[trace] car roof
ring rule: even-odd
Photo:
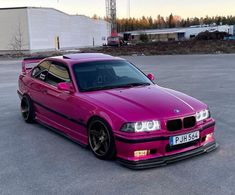
[[[109,58],[113,59],[114,58],[113,56],[101,53],[80,53],[78,54],[69,54],[63,55],[64,60],[65,59],[78,60],[88,59],[95,58],[103,58],[108,59],[106,58],[111,59]]]
[[[109,55],[101,53],[78,53],[76,54],[68,54],[61,56],[56,56],[48,58],[46,59],[56,59],[60,61],[64,61],[68,63],[67,64],[71,65],[76,63],[83,62],[97,61],[104,60],[123,60],[122,58],[116,57]]]
[[[101,53],[78,53],[76,54],[67,54],[62,56],[58,56],[48,57],[44,58],[44,60],[55,60],[61,62],[66,62],[67,65],[72,66],[74,64],[78,64],[84,62],[93,62],[98,61],[115,60],[124,60],[124,59]]]

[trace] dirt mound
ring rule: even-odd
[[[81,52],[98,52],[105,53],[116,56],[125,55],[164,55],[187,54],[204,54],[227,53],[235,53],[235,41],[213,40],[193,40],[191,41],[184,41],[164,42],[150,43],[146,43],[134,45],[129,45],[118,47],[105,47],[91,48],[81,49]]]

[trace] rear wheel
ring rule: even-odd
[[[33,123],[35,118],[34,110],[33,107],[32,102],[29,96],[25,95],[25,97],[24,95],[21,101],[21,110],[22,116],[25,121],[25,122],[29,123]]]
[[[95,156],[101,159],[105,160],[109,160],[114,158],[116,153],[115,146],[115,144],[113,134],[109,125],[108,124],[108,123],[101,119],[96,119],[92,120],[88,127],[89,144],[91,149]]]

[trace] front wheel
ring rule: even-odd
[[[22,116],[25,122],[29,123],[33,123],[34,121],[35,116],[32,102],[29,96],[25,95],[25,97],[24,95],[21,101],[21,110]]]
[[[88,127],[88,131],[89,143],[91,149],[93,153],[97,158],[105,160],[109,160],[114,158],[116,153],[115,147],[115,143],[114,139],[113,134],[109,125],[108,124],[108,123],[101,119],[96,119],[92,120]]]

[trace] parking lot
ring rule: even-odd
[[[38,124],[25,124],[19,111],[19,99],[16,92],[18,75],[21,70],[20,60],[0,60],[0,159],[0,194],[119,194],[178,194],[182,195],[187,194],[209,195],[214,194],[235,194],[235,149],[235,77],[235,54],[229,55],[210,55],[146,56],[124,57],[139,66],[138,67],[146,73],[154,73],[156,77],[156,83],[162,86],[178,90],[205,102],[209,105],[212,115],[216,120],[216,137],[220,147],[214,152],[166,166],[147,170],[135,171],[126,168],[113,161],[103,161],[96,159],[90,151],[57,134]]]

